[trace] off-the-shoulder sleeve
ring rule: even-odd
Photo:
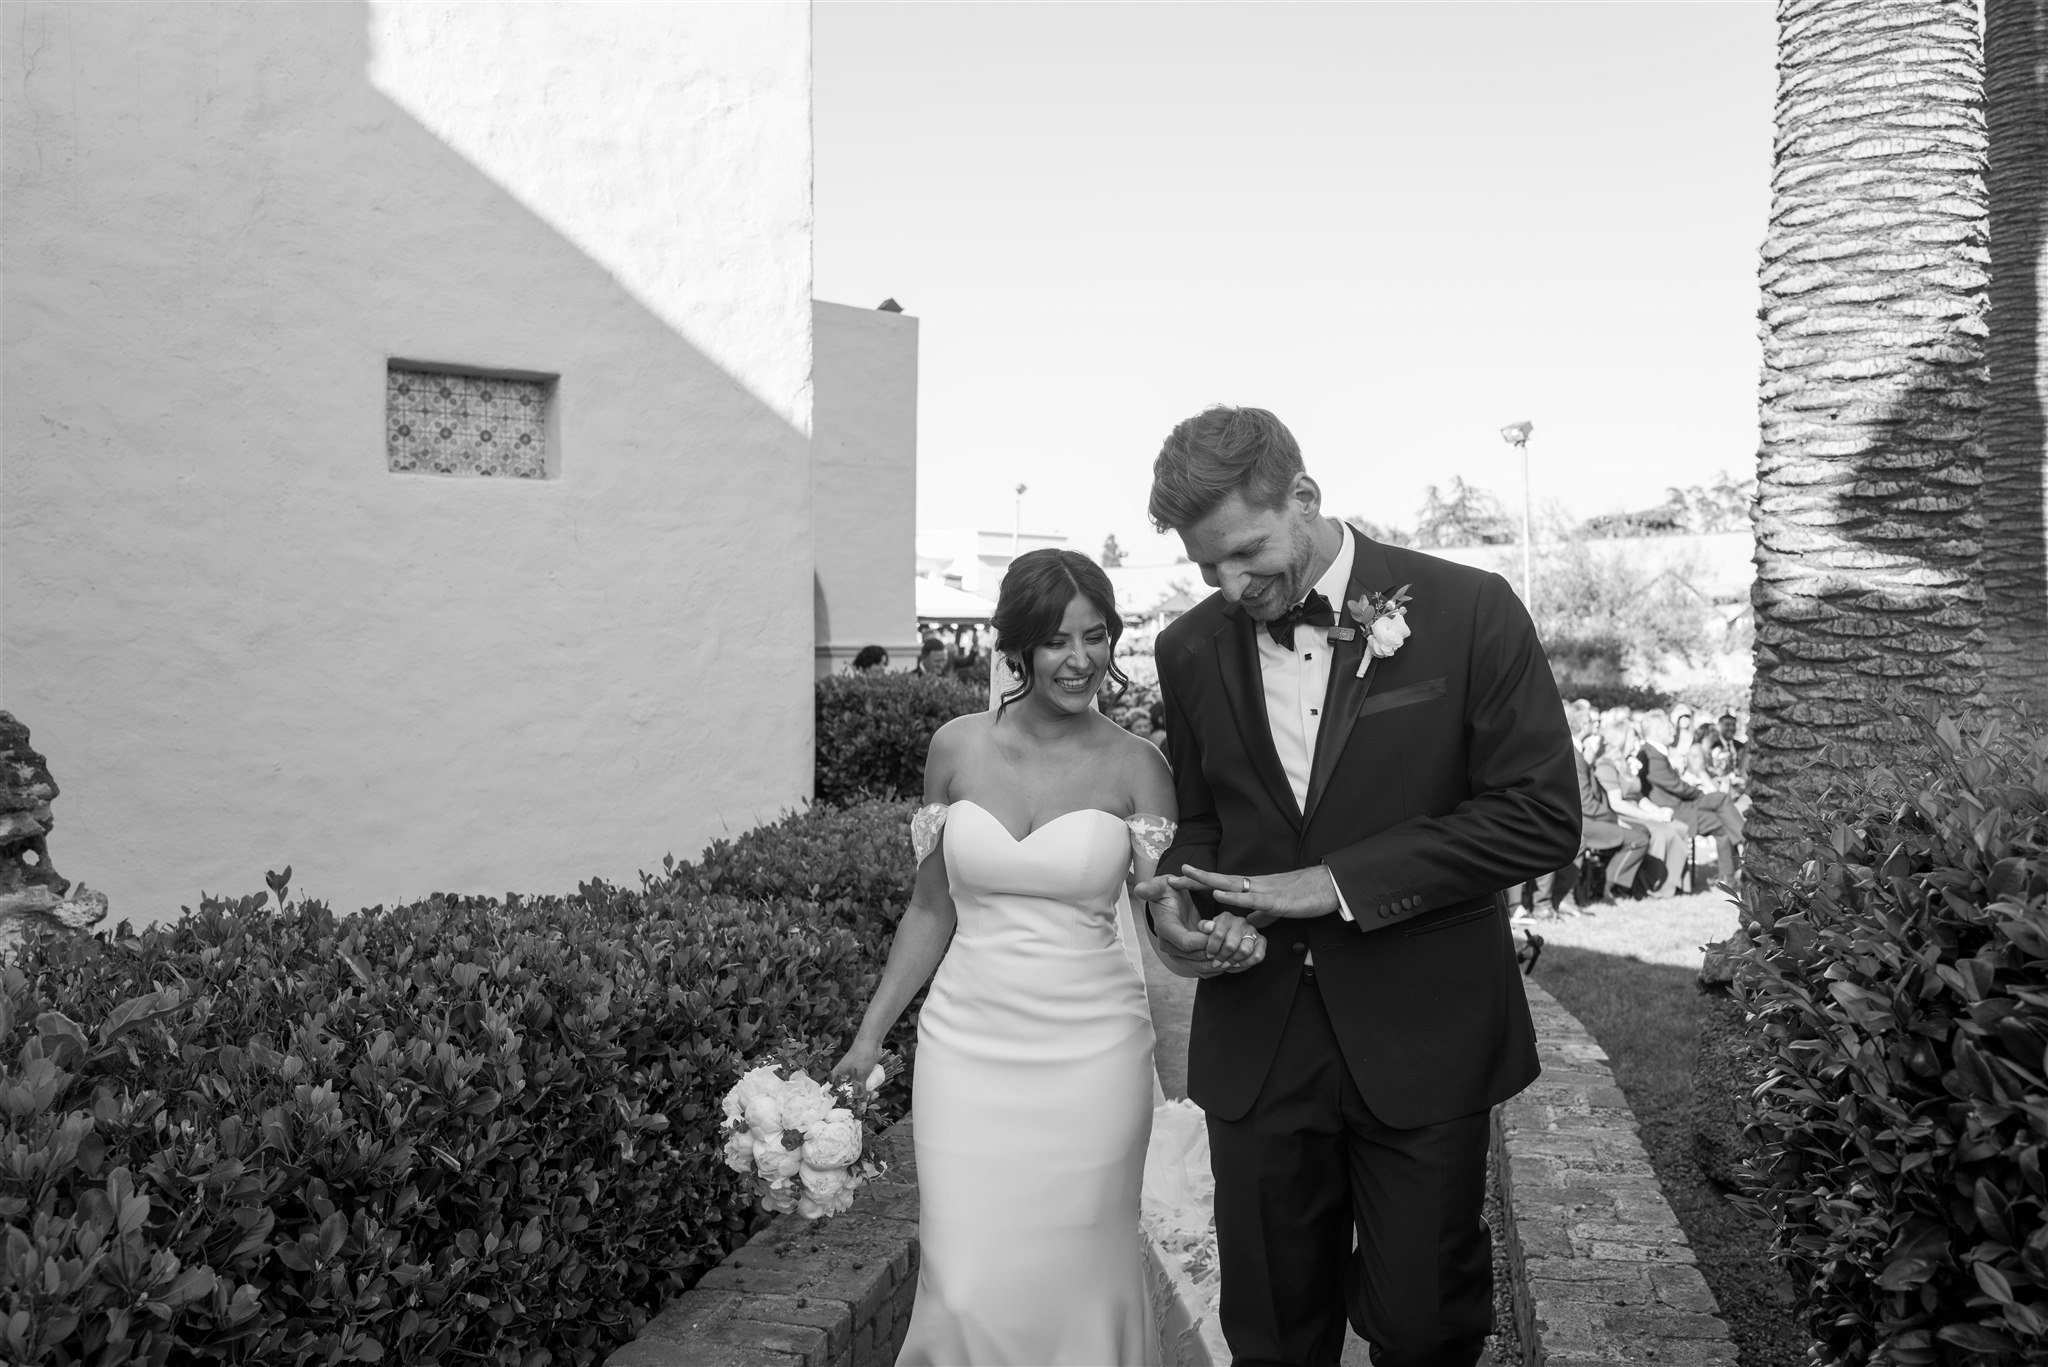
[[[1145,857],[1156,860],[1170,848],[1177,827],[1176,823],[1158,815],[1139,813],[1126,819],[1135,849]]]
[[[916,865],[920,866],[937,846],[949,808],[947,804],[936,803],[923,806],[914,813],[911,823],[911,837]]]

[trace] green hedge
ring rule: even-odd
[[[314,902],[271,911],[260,898],[208,902],[172,925],[105,937],[35,937],[0,980],[0,1074],[1,1356],[14,1363],[594,1363],[746,1234],[752,1196],[720,1160],[719,1103],[741,1062],[790,1037],[840,1047],[873,983],[877,964],[844,913],[784,893],[768,904],[693,890],[671,878],[633,893],[592,883],[576,899],[450,899],[338,917]]]
[[[815,798],[821,804],[840,805],[869,798],[917,799],[922,795],[925,758],[930,739],[941,725],[959,715],[986,710],[986,686],[973,686],[949,677],[930,678],[907,673],[876,673],[831,675],[816,682]]]
[[[2048,744],[2035,728],[1965,732],[1946,720],[1892,767],[1831,791],[1809,815],[1817,837],[1790,885],[1751,898],[1756,940],[1736,955],[1737,987],[1760,1029],[1766,1080],[1756,1095],[1750,1134],[1760,1147],[1743,1176],[1752,1201],[1776,1221],[1775,1250],[1789,1265],[1821,1363],[2020,1364],[2048,1356],[2048,867]]]
[[[896,925],[909,901],[916,874],[910,837],[910,819],[917,801],[870,800],[843,807],[815,806],[732,839],[714,842],[694,864],[669,863],[665,890],[684,899],[719,896],[770,902],[798,901],[828,922],[853,934],[870,963],[885,964]],[[899,1021],[886,1046],[910,1060],[915,1050],[915,1010],[921,995]],[[897,1118],[908,1096],[884,1095],[883,1113],[888,1120]],[[846,1039],[858,1022],[849,1022]]]

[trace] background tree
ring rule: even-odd
[[[1708,534],[1747,529],[1755,494],[1755,480],[1737,481],[1725,471],[1719,471],[1713,481],[1703,484],[1668,488],[1663,503],[1641,511],[1599,515],[1585,520],[1578,529],[1579,534],[1596,538],[1683,534]]]
[[[1519,538],[1517,527],[1493,493],[1465,483],[1461,476],[1453,475],[1447,490],[1440,493],[1437,485],[1427,485],[1414,536],[1415,545],[1425,548],[1476,545],[1510,544]]]
[[[1342,519],[1349,525],[1355,528],[1367,537],[1384,544],[1411,546],[1415,544],[1414,535],[1396,524],[1381,524],[1357,515],[1351,515]]]
[[[1901,733],[1900,701],[1952,705],[1982,688],[1981,486],[1987,224],[1981,50],[1975,6],[1967,0],[1781,0],[1772,207],[1761,267],[1763,345],[1752,720],[1750,862],[1769,874],[1791,850],[1794,800],[1817,789],[1832,767],[1862,767]]]
[[[1985,419],[1984,578],[1988,684],[2001,697],[2026,700],[2037,713],[2048,704],[2048,528],[2044,524],[2044,467],[2048,456],[2048,348],[2043,347],[2041,297],[2048,266],[2043,240],[2048,238],[2048,0],[1988,0],[1985,9],[1985,99],[1989,152],[1990,259],[1990,405]]]

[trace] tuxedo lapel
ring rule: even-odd
[[[1358,712],[1373,683],[1380,661],[1371,659],[1363,678],[1359,677],[1359,663],[1367,657],[1367,634],[1352,618],[1346,605],[1369,590],[1383,594],[1395,586],[1381,546],[1347,526],[1344,532],[1355,540],[1353,563],[1343,603],[1335,605],[1339,623],[1357,630],[1351,641],[1337,640],[1332,651],[1331,670],[1310,776],[1304,822],[1313,815],[1357,720]]]
[[[1298,830],[1303,818],[1273,744],[1255,633],[1259,626],[1236,604],[1228,604],[1225,609],[1225,623],[1213,638],[1222,682],[1246,752],[1278,811]]]

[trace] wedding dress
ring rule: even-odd
[[[1019,839],[971,799],[923,808],[912,822],[918,862],[940,851],[957,913],[956,929],[920,1013],[911,1105],[920,1197],[921,1259],[915,1305],[897,1367],[992,1367],[996,1364],[1152,1365],[1160,1354],[1139,1229],[1140,1198],[1154,1102],[1153,1031],[1136,954],[1121,926],[1119,899],[1135,848],[1155,859],[1169,844],[1173,826],[1163,818],[1084,809],[1062,814]]]

